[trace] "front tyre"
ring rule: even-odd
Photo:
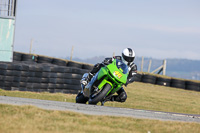
[[[85,97],[82,92],[79,92],[77,96],[76,97],[76,103],[79,103],[86,104],[86,102],[87,102],[89,98]]]
[[[89,104],[94,104],[95,105],[100,101],[101,101],[105,98],[107,94],[110,90],[112,88],[110,84],[106,84],[103,88],[104,89],[100,90],[100,92],[98,94],[90,96],[89,101],[88,100]]]

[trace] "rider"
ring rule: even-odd
[[[137,65],[133,63],[135,56],[135,51],[130,48],[125,48],[122,52],[122,56],[116,56],[112,58],[105,58],[105,60],[101,63],[97,63],[94,67],[91,72],[90,71],[87,77],[82,79],[81,82],[81,84],[85,86],[86,85],[89,83],[92,78],[100,69],[102,67],[105,65],[107,65],[111,63],[112,63],[112,62],[114,58],[119,60],[123,60],[121,61],[123,62],[127,65],[129,70],[129,74],[127,79],[127,83],[124,85],[127,86],[130,82],[131,84],[134,80],[134,76],[137,72]],[[122,86],[117,92],[118,95],[113,95],[110,99],[110,101],[125,102],[127,98],[127,95],[124,89],[123,88]]]

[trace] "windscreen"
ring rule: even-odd
[[[116,65],[119,70],[124,74],[127,74],[128,72],[128,66],[125,64],[120,60],[117,60],[116,58]]]

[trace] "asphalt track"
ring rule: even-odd
[[[195,122],[200,123],[200,115],[186,114],[175,113],[165,112],[156,111],[146,110],[131,109],[125,108],[110,107],[104,106],[88,105],[72,103],[44,100],[35,99],[23,98],[16,97],[0,96],[0,103],[4,104],[21,105],[31,105],[36,106],[43,109],[53,110],[57,110],[66,111],[66,110],[70,111],[77,112],[85,114],[94,115],[100,115],[119,116],[130,117],[144,119],[150,119],[166,121],[174,121],[191,122]]]

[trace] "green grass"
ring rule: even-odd
[[[140,109],[151,110],[161,111],[172,112],[181,113],[196,114],[200,114],[200,92],[186,90],[174,88],[155,85],[136,82],[132,84],[131,84],[126,88],[125,89],[127,93],[128,97],[126,101],[127,102],[122,103],[114,102],[107,102],[106,101],[105,106],[121,107],[128,108]],[[69,102],[75,102],[75,99],[76,95],[68,94],[54,93],[56,94],[48,93],[40,93],[28,92],[10,91],[0,90],[0,95],[4,95],[8,96],[19,97],[30,98],[48,100],[60,101]]]
[[[7,91],[0,89],[0,96],[8,96],[15,97],[30,98],[34,99],[49,100],[57,101],[68,102],[75,102],[75,96],[74,94],[70,94],[56,93],[52,93],[44,92],[40,93],[25,91]]]
[[[200,133],[200,124],[198,123],[175,122],[141,119],[137,119],[125,117],[103,116],[93,116],[80,114],[67,111],[53,111],[40,109],[36,107],[30,106],[16,106],[10,105],[0,104],[0,132],[3,133],[65,133],[70,132],[77,133],[81,132],[82,133],[94,133],[92,132],[100,133],[104,132],[105,133],[109,132],[110,133],[120,132],[133,133],[174,133]]]
[[[196,114],[200,114],[200,92],[184,90],[185,89],[180,89],[156,85],[140,83],[136,82],[137,83],[132,84],[126,88],[125,88],[127,92],[128,98],[126,102],[124,103],[114,103],[116,102],[110,103],[108,103],[105,105],[119,107],[132,108],[141,109],[152,110],[163,111],[172,112],[183,113]]]

